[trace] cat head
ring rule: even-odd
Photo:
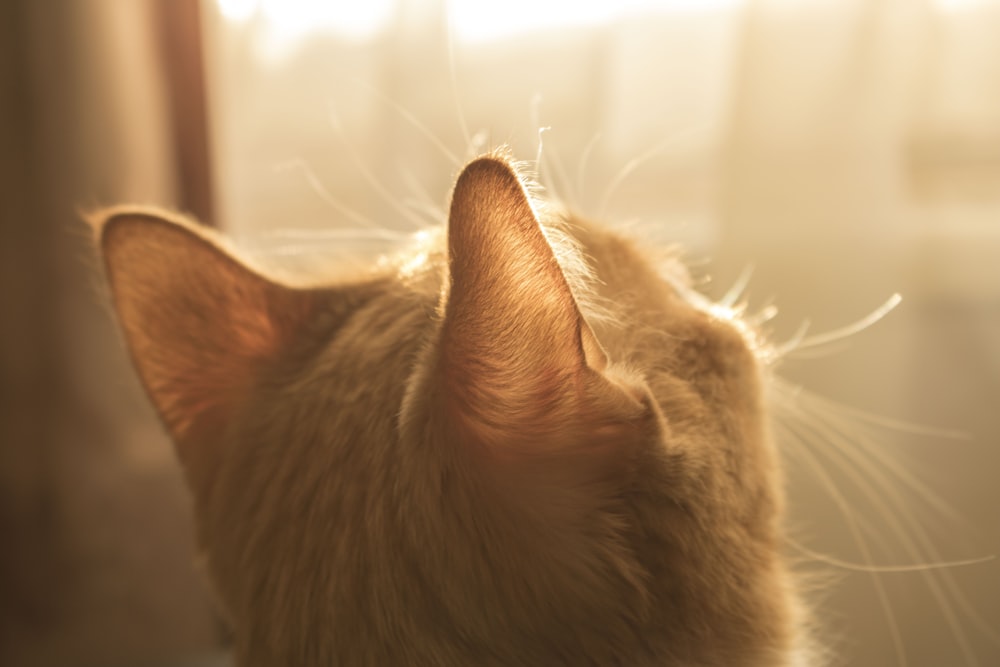
[[[446,236],[400,260],[316,284],[288,284],[250,266],[216,236],[172,214],[119,208],[96,217],[95,227],[117,313],[140,378],[174,441],[193,493],[199,541],[222,605],[234,624],[240,664],[782,664],[794,634],[794,601],[780,555],[780,483],[769,438],[752,335],[732,322],[693,304],[678,261],[654,262],[631,241],[583,220],[545,211],[506,157],[492,153],[465,166],[453,189]]]

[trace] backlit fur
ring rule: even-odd
[[[332,282],[295,287],[264,277],[191,222],[160,212],[120,208],[96,217],[95,226],[115,304],[137,370],[172,435],[195,496],[198,538],[221,605],[234,626],[236,665],[472,665],[781,666],[794,664],[802,639],[794,587],[781,555],[781,484],[770,437],[753,338],[730,321],[694,306],[676,288],[687,276],[679,262],[660,267],[633,241],[585,220],[544,211],[505,156],[493,153],[466,166],[455,185],[448,225],[437,244]]]

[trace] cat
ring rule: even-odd
[[[171,436],[194,499],[197,539],[220,606],[233,628],[235,665],[576,665],[778,667],[806,661],[805,612],[783,552],[781,474],[769,431],[756,332],[697,299],[681,260],[544,202],[505,150],[494,150],[464,165],[453,187],[446,229],[396,260],[313,282],[270,276],[230,248],[222,237],[172,212],[115,207],[91,219],[115,310],[139,377]]]

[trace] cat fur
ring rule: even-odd
[[[684,297],[690,282],[678,259],[663,262],[621,234],[543,205],[506,154],[498,150],[466,164],[454,185],[446,231],[398,260],[312,283],[269,276],[233,251],[220,236],[174,213],[118,207],[92,217],[115,309],[136,369],[173,440],[194,498],[197,538],[220,605],[234,627],[235,661],[240,667],[284,665],[577,665],[774,667],[796,664],[804,630],[795,584],[783,557],[781,476],[769,431],[756,338],[745,327]]]

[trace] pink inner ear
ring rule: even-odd
[[[151,399],[171,431],[181,458],[193,480],[204,479],[212,467],[212,435],[225,426],[241,396],[252,388],[260,365],[279,353],[312,311],[313,293],[284,287],[259,275],[217,245],[206,232],[185,221],[143,211],[114,214],[99,231],[114,302],[136,367]]]
[[[244,320],[247,326],[237,326],[235,333],[237,338],[236,345],[237,349],[245,350],[248,357],[263,358],[269,356],[275,352],[279,342],[279,333],[277,328],[271,320],[262,311],[246,313]]]
[[[596,342],[583,339],[581,331],[586,328],[568,284],[517,175],[509,164],[498,158],[488,157],[470,163],[459,177],[453,194],[449,220],[449,253],[450,283],[440,344],[440,373],[451,418],[478,441],[548,440],[566,429],[567,422],[579,418],[581,390],[588,369],[586,344],[592,343],[590,353],[599,357]]]
[[[214,428],[226,423],[233,405],[255,382],[254,375],[261,365],[280,353],[309,312],[304,294],[264,282],[258,276],[245,276],[242,283],[233,275],[219,275],[214,289],[205,289],[210,296],[208,303],[188,303],[189,315],[193,310],[197,317],[189,318],[182,315],[174,319],[175,330],[167,323],[158,343],[150,340],[165,355],[160,363],[148,363],[145,370],[141,359],[138,364],[144,376],[148,373],[150,395],[161,407],[178,440],[189,437],[194,429]],[[153,336],[154,331],[136,332],[136,337]]]
[[[183,447],[185,442],[197,433],[205,433],[223,425],[228,421],[229,411],[241,388],[245,390],[251,381],[251,359],[243,359],[234,355],[210,354],[207,349],[203,359],[193,358],[176,360],[168,367],[148,368],[147,388],[169,426],[179,446]]]

